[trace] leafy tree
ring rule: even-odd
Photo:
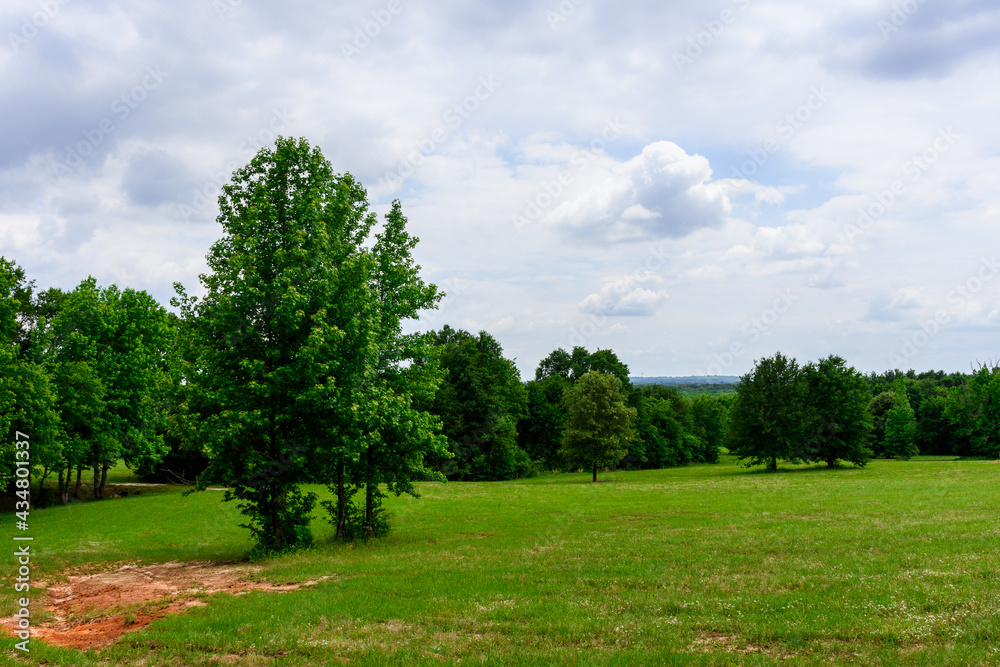
[[[381,483],[397,495],[404,493],[417,496],[412,480],[428,475],[424,465],[425,456],[447,456],[447,440],[438,433],[441,421],[415,405],[429,401],[436,393],[443,377],[430,336],[425,334],[402,334],[402,322],[406,319],[417,319],[419,310],[435,308],[441,297],[434,285],[425,283],[419,276],[420,266],[414,263],[411,252],[419,240],[406,232],[406,222],[399,201],[394,201],[372,250],[376,324],[374,342],[378,346],[374,379],[365,388],[369,428],[365,438],[366,448],[354,476],[365,485],[364,531],[369,538],[387,529],[385,521],[377,523],[383,530],[376,530],[376,514],[380,511]],[[338,494],[338,528],[342,527],[346,508]],[[341,477],[338,470],[338,493],[342,493]]]
[[[899,378],[894,385],[894,392],[893,404],[886,414],[885,423],[885,450],[887,456],[904,459],[908,459],[917,454],[918,450],[913,439],[915,428],[915,417],[907,396],[903,379]]]
[[[166,350],[174,338],[166,311],[147,292],[128,289],[122,290],[113,285],[101,290],[91,276],[69,294],[61,294],[37,309],[52,318],[40,314],[32,346],[48,371],[62,378],[60,366],[81,363],[89,367],[103,390],[100,399],[103,406],[100,434],[87,440],[90,446],[85,462],[93,468],[95,497],[103,498],[108,470],[121,458],[134,469],[160,459],[166,448],[154,428],[153,399],[160,374],[164,372]]]
[[[200,277],[207,295],[199,301],[177,286],[185,347],[181,363],[185,389],[180,413],[173,420],[175,430],[187,440],[200,439],[211,464],[198,481],[202,489],[211,479],[231,487],[224,500],[237,500],[261,551],[280,551],[308,545],[312,540],[308,525],[316,495],[299,491],[300,481],[334,476],[339,465],[358,461],[371,443],[368,414],[363,412],[368,383],[375,381],[378,349],[375,304],[370,286],[374,260],[361,247],[376,219],[366,213],[364,190],[348,175],[335,176],[328,161],[305,141],[279,138],[274,149],[261,149],[248,165],[236,171],[218,199],[224,236],[212,246],[207,257],[210,272]]]
[[[622,362],[613,351],[600,349],[591,354],[583,346],[575,346],[570,353],[562,348],[556,349],[540,362],[535,373],[535,381],[527,383],[528,397],[528,415],[518,424],[519,440],[521,445],[533,459],[544,461],[549,467],[557,466],[562,457],[558,453],[562,443],[562,426],[566,418],[563,397],[564,390],[592,370],[615,375],[622,383],[634,407],[638,407],[637,399],[632,398],[628,366]],[[641,453],[642,439],[633,444],[636,449],[623,463],[627,465],[647,461]]]
[[[418,240],[408,234],[398,201],[394,203],[380,233],[370,239],[378,218],[369,212],[366,191],[348,174],[336,175],[323,155],[304,140],[279,138],[274,149],[262,149],[222,190],[219,219],[226,235],[211,248],[207,260],[212,273],[200,276],[207,294],[200,302],[178,287],[184,347],[178,361],[183,389],[170,420],[172,430],[183,440],[204,442],[210,465],[199,478],[201,488],[211,479],[232,486],[225,500],[237,499],[262,551],[279,551],[307,545],[312,540],[308,525],[316,497],[298,488],[305,481],[325,481],[337,495],[337,502],[327,504],[339,536],[378,534],[385,523],[379,509],[382,483],[393,493],[415,493],[411,480],[426,474],[423,455],[444,452],[436,420],[414,406],[432,397],[441,377],[427,336],[403,335],[401,321],[437,304],[437,288],[421,281],[410,253]],[[358,511],[351,503],[352,494],[364,487],[364,507]]]
[[[630,448],[626,461],[633,458],[639,463],[639,467],[656,469],[687,464],[694,459],[693,437],[678,418],[674,403],[668,399],[643,392],[638,403],[636,425],[637,438]]]
[[[535,374],[535,380],[540,381],[549,376],[557,376],[574,383],[591,370],[608,373],[617,376],[625,387],[631,389],[628,366],[619,360],[614,351],[598,349],[595,353],[589,353],[583,346],[575,346],[570,353],[560,347],[540,362]]]
[[[534,467],[527,454],[517,444],[517,423],[525,413],[527,394],[514,362],[503,357],[502,346],[484,330],[475,336],[465,331],[446,326],[433,335],[434,342],[440,349],[440,365],[447,373],[439,390],[427,409],[442,419],[442,432],[447,438],[453,458],[437,457],[438,468],[450,479],[469,480],[499,480],[534,474]]]
[[[593,471],[593,482],[597,481],[598,467],[616,465],[628,452],[628,446],[636,439],[633,427],[637,413],[636,409],[627,406],[621,380],[611,374],[591,371],[579,379],[565,394],[566,411],[567,415],[563,436],[563,455],[571,462]]]
[[[629,456],[624,460],[628,465],[637,460],[642,468],[658,468],[688,464],[692,462],[717,462],[719,449],[705,439],[697,421],[693,402],[678,391],[675,387],[651,384],[638,387],[629,397],[637,409],[637,419],[636,428],[638,437],[631,447]]]
[[[536,381],[531,381],[526,384],[527,400],[527,413],[518,423],[517,427],[520,446],[532,460],[542,461],[550,469],[558,467],[561,461],[558,451],[561,445],[563,425],[565,420],[563,401],[564,392],[571,384],[569,380],[559,375],[550,375]]]
[[[798,458],[811,461],[825,461],[829,467],[835,466],[838,460],[849,461],[858,466],[864,466],[873,454],[867,446],[871,425],[871,417],[867,410],[871,398],[866,377],[852,367],[847,367],[844,359],[838,356],[831,356],[814,363],[807,364],[803,370],[808,393],[814,437],[804,442],[804,449]]]
[[[15,441],[24,439],[16,437],[18,430],[28,436],[31,468],[41,468],[41,490],[48,474],[59,465],[62,447],[62,437],[48,375],[43,368],[27,358],[32,308],[31,299],[33,284],[26,281],[24,270],[12,261],[0,256],[0,438],[0,483],[5,488],[13,480],[16,456]],[[39,502],[45,503],[44,495]]]
[[[747,466],[765,464],[772,470],[776,470],[778,459],[797,460],[796,450],[808,435],[807,385],[796,361],[785,356],[779,352],[773,357],[759,360],[752,371],[741,377],[731,415],[729,451],[746,462]]]
[[[1000,451],[1000,366],[983,364],[977,369],[963,386],[950,388],[944,415],[949,421],[955,442],[955,453],[965,456],[997,456]]]

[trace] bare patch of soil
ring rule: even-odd
[[[191,607],[206,605],[201,596],[217,593],[240,595],[252,591],[284,592],[315,584],[324,579],[279,585],[248,579],[260,569],[244,565],[188,562],[152,565],[125,565],[116,570],[84,575],[67,574],[68,582],[48,586],[45,609],[55,617],[49,622],[32,628],[33,638],[39,638],[56,645],[81,649],[105,646],[126,632],[136,630],[167,614],[181,612]],[[7,619],[1,625],[13,634],[17,619]]]

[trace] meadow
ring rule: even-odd
[[[333,543],[331,526],[318,518],[313,523],[316,545],[308,551],[256,562],[256,577],[274,583],[326,579],[297,591],[207,595],[204,605],[165,617],[102,648],[80,651],[32,641],[29,656],[15,655],[12,640],[4,638],[0,659],[7,664],[84,665],[354,665],[521,664],[533,665],[1000,664],[1000,463],[916,457],[910,461],[874,460],[866,469],[782,466],[777,473],[743,469],[727,456],[721,464],[648,471],[602,473],[596,485],[587,474],[556,474],[505,483],[419,483],[421,498],[390,498],[394,530],[388,538],[351,544]],[[55,584],[68,572],[92,572],[132,563],[241,560],[252,546],[233,503],[223,504],[218,490],[183,496],[181,488],[166,487],[137,496],[32,511],[33,579]],[[2,556],[4,617],[13,613],[15,560]],[[13,532],[13,515],[3,515],[7,544]],[[32,623],[45,621],[36,603]]]

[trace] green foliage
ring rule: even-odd
[[[595,483],[599,467],[616,465],[628,452],[628,447],[636,438],[633,428],[637,413],[636,409],[627,406],[621,380],[613,374],[591,371],[581,377],[565,394],[566,417],[561,454],[571,463],[592,470]]]
[[[1000,365],[982,365],[969,379],[965,385],[951,388],[945,401],[944,413],[953,433],[955,453],[965,456],[977,456],[1000,457]]]
[[[589,353],[583,346],[575,346],[571,353],[560,347],[540,362],[536,370],[535,380],[540,381],[548,377],[556,376],[574,383],[591,370],[611,374],[618,378],[626,389],[631,389],[628,366],[621,362],[613,351],[599,349],[593,353]]]
[[[433,400],[426,404],[429,410],[440,418],[453,458],[437,457],[436,464],[449,479],[466,480],[495,480],[510,479],[529,472],[524,464],[524,454],[518,445],[517,422],[526,412],[528,395],[513,361],[506,359],[498,341],[483,330],[478,336],[446,326],[440,331],[433,334],[433,340],[440,350],[440,364],[447,374]]]
[[[886,417],[894,402],[895,394],[891,391],[883,391],[872,398],[868,407],[868,411],[872,419],[871,446],[874,456],[884,458],[888,457],[885,444],[885,429]]]
[[[41,482],[51,471],[59,468],[64,441],[49,374],[39,365],[28,358],[29,326],[33,309],[31,299],[33,284],[26,281],[23,269],[5,258],[0,256],[0,438],[0,488],[6,489],[14,475],[16,455],[15,441],[27,439],[32,471],[41,471]],[[48,500],[40,497],[39,502],[44,504]],[[19,431],[25,436],[16,437]]]
[[[183,316],[181,367],[183,382],[182,412],[173,424],[185,441],[200,441],[211,463],[199,482],[218,481],[234,489],[226,499],[238,498],[262,549],[280,551],[309,544],[308,520],[313,497],[299,494],[298,482],[330,475],[337,460],[361,458],[361,449],[372,440],[361,406],[366,384],[374,380],[376,319],[370,283],[374,261],[360,246],[376,220],[364,211],[364,190],[348,175],[336,176],[327,160],[306,142],[280,138],[273,150],[264,148],[223,187],[218,220],[225,234],[207,254],[210,272],[200,277],[206,293],[202,301],[188,296],[178,284],[177,304]]]
[[[728,439],[731,406],[735,396],[734,394],[698,394],[692,399],[691,404],[692,417],[694,422],[694,432],[704,444],[702,449],[703,453],[697,460],[708,463],[718,463],[720,448],[725,447]]]
[[[919,453],[914,441],[915,425],[915,413],[909,403],[903,379],[899,377],[893,387],[893,402],[885,416],[885,431],[884,448],[887,456],[906,460]]]
[[[182,349],[178,355],[179,397],[170,420],[173,433],[183,442],[201,442],[210,463],[198,484],[214,480],[231,487],[256,536],[260,549],[280,551],[309,544],[308,521],[314,498],[297,490],[301,481],[323,480],[340,493],[348,483],[365,486],[365,530],[374,535],[379,483],[396,493],[415,493],[411,481],[424,475],[424,454],[446,455],[443,439],[435,434],[439,421],[414,405],[433,396],[440,379],[436,354],[426,336],[402,334],[401,321],[437,304],[437,288],[421,281],[410,253],[418,240],[407,233],[399,202],[394,202],[379,233],[369,241],[378,219],[369,211],[365,191],[349,174],[335,175],[329,162],[304,140],[279,138],[274,149],[262,149],[248,165],[235,172],[219,199],[224,237],[214,244],[207,257],[211,272],[200,277],[207,295],[200,301],[179,290],[176,302],[182,313]],[[341,503],[339,521],[348,509]]]
[[[871,399],[867,379],[853,367],[847,367],[844,359],[838,356],[831,356],[814,363],[807,364],[803,370],[807,390],[809,417],[812,421],[813,436],[802,443],[802,448],[797,454],[797,458],[807,461],[825,461],[830,468],[836,465],[838,460],[848,461],[858,466],[865,466],[873,453],[867,446],[871,429],[871,417],[867,409]]]
[[[631,394],[637,409],[636,429],[638,438],[631,446],[629,456],[624,460],[628,467],[657,468],[684,465],[693,462],[704,462],[713,463],[719,460],[718,441],[712,442],[709,437],[724,438],[728,409],[723,416],[721,403],[711,397],[694,400],[687,398],[674,386],[648,384],[639,387]]]
[[[796,361],[778,352],[772,357],[759,360],[752,371],[741,378],[731,416],[729,450],[749,466],[763,464],[775,471],[778,459],[800,460],[800,446],[809,436],[810,417],[807,406],[808,387]]]
[[[518,422],[519,445],[531,459],[539,461],[548,469],[558,468],[562,462],[558,452],[561,442],[565,413],[563,403],[563,395],[566,389],[571,386],[571,381],[559,375],[550,375],[538,380],[533,380],[526,383],[527,400],[527,414]]]
[[[622,362],[613,351],[599,349],[592,354],[582,346],[575,346],[570,353],[562,348],[556,349],[540,362],[535,373],[535,380],[527,383],[528,398],[527,413],[518,425],[520,445],[532,459],[551,469],[557,468],[563,461],[561,454],[563,428],[566,417],[563,395],[567,389],[591,370],[615,375],[621,382],[627,395],[631,395],[631,385],[628,366]],[[633,467],[646,461],[641,451],[630,456],[623,464]]]

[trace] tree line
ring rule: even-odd
[[[781,355],[761,360],[731,394],[685,396],[671,386],[631,384],[628,368],[612,350],[555,349],[525,382],[494,336],[447,327],[410,334],[404,324],[437,305],[444,294],[422,279],[412,252],[416,244],[397,200],[381,220],[371,211],[364,188],[349,174],[336,174],[321,152],[303,140],[282,138],[235,172],[218,199],[223,236],[210,248],[197,297],[177,283],[170,312],[145,291],[84,280],[72,290],[38,289],[13,260],[0,258],[0,427],[7,437],[0,445],[0,484],[12,490],[16,431],[29,434],[37,502],[71,502],[88,482],[96,499],[104,498],[109,470],[121,461],[147,478],[228,487],[224,500],[237,502],[261,552],[281,551],[311,544],[310,520],[319,500],[303,484],[324,484],[333,498],[321,504],[339,539],[377,536],[389,529],[381,501],[387,493],[416,495],[415,482],[429,480],[490,481],[532,476],[548,470],[588,470],[596,481],[601,469],[647,469],[716,461],[725,447],[748,462],[776,466],[778,460],[864,463],[871,456],[908,456],[919,452],[983,455],[995,450],[1000,383],[997,367],[983,367],[970,376],[894,372],[864,377],[836,356],[801,367]],[[57,490],[47,496],[46,481],[52,479]]]
[[[836,355],[800,366],[796,360],[779,353],[757,361],[753,370],[740,379],[733,402],[728,439],[730,451],[753,466],[763,464],[775,470],[778,460],[793,462],[826,462],[829,467],[843,460],[863,467],[872,457],[908,459],[918,454],[972,457],[1000,457],[1000,364],[992,362],[981,363],[969,374],[932,371],[920,374],[895,370],[865,376]]]

